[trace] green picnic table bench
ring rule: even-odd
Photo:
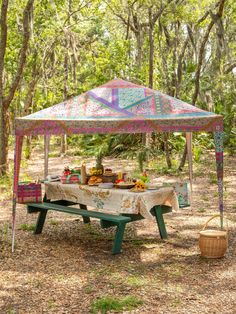
[[[49,201],[44,198],[44,203],[29,203],[27,206],[28,213],[32,213],[39,212],[34,234],[38,234],[42,233],[43,228],[48,210],[52,210],[71,214],[80,215],[82,216],[84,223],[90,223],[90,218],[95,218],[100,219],[100,223],[102,228],[107,228],[113,226],[117,226],[113,245],[112,250],[112,254],[117,254],[121,252],[122,242],[126,224],[130,222],[139,220],[145,218],[139,214],[127,214],[117,215],[88,210],[87,211],[87,206],[83,204],[79,204],[64,200],[54,201]],[[171,207],[166,206],[162,205],[157,205],[159,206],[154,206],[151,210],[152,215],[156,217],[157,224],[158,226],[160,235],[162,239],[167,239],[167,234],[163,217],[163,214],[166,213],[171,212]],[[80,208],[71,207],[71,205],[79,205]]]

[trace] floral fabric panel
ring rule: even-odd
[[[191,200],[190,194],[189,183],[187,182],[175,182],[171,183],[164,183],[163,186],[172,186],[174,189],[177,195],[178,200],[180,208],[181,207],[185,207],[190,206],[190,198]]]

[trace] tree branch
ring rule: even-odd
[[[13,98],[14,98],[15,92],[22,78],[23,74],[23,70],[26,62],[27,52],[30,36],[30,15],[33,8],[33,6],[34,0],[28,0],[28,1],[24,10],[23,15],[23,39],[21,48],[19,56],[19,60],[17,70],[14,78],[9,91],[8,95],[4,98],[3,103],[5,109],[7,109],[9,106]]]
[[[199,25],[201,23],[207,18],[211,11],[211,9],[207,10],[209,11],[206,11],[204,15],[197,21],[197,25]],[[220,5],[221,1],[218,1],[214,6],[213,10],[214,9],[216,8]]]
[[[134,25],[131,24],[130,21],[126,20],[121,14],[116,13],[114,9],[113,9],[109,3],[109,1],[105,1],[105,2],[110,9],[116,17],[120,18],[121,20],[125,25],[130,27],[130,28],[134,33],[138,31],[137,30],[134,26]]]
[[[195,104],[199,93],[200,85],[200,78],[201,70],[203,62],[204,56],[205,46],[208,40],[211,30],[215,23],[215,20],[211,20],[210,24],[208,26],[202,41],[200,46],[198,59],[198,63],[195,75],[195,86],[194,93],[192,99],[192,104],[196,105]],[[225,0],[221,0],[218,4],[219,4],[219,8],[217,13],[219,18],[220,17],[221,17],[223,13],[223,11]]]
[[[231,63],[233,64],[227,65],[227,67],[225,67],[224,74],[227,74],[231,72],[236,66],[236,62]]]
[[[162,3],[160,8],[156,13],[155,15],[154,13],[152,20],[152,24],[154,25],[159,17],[160,17],[163,12],[173,0],[169,0],[165,6],[162,6]]]
[[[189,37],[188,35],[182,47],[181,52],[178,58],[177,74],[176,87],[176,96],[178,99],[180,89],[180,85],[182,80],[182,66],[183,60],[186,50],[187,47],[189,42]]]

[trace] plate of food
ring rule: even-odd
[[[88,182],[88,185],[91,186],[95,186],[100,184],[101,182],[102,184],[102,178],[95,176],[91,176]]]
[[[115,187],[122,189],[130,189],[134,187],[135,185],[135,183],[131,182],[123,182],[125,181],[117,183],[116,182]]]
[[[142,180],[138,180],[135,182],[135,186],[131,189],[132,192],[136,192],[137,193],[146,191],[146,185]]]
[[[133,192],[138,193],[143,192],[147,191],[145,190],[147,189],[139,188],[135,186],[136,187],[131,188],[130,191]]]

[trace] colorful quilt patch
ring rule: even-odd
[[[118,89],[118,97],[119,107],[122,108],[126,108],[133,105],[138,102],[139,104],[142,99],[146,98],[144,88],[126,88],[122,89]]]

